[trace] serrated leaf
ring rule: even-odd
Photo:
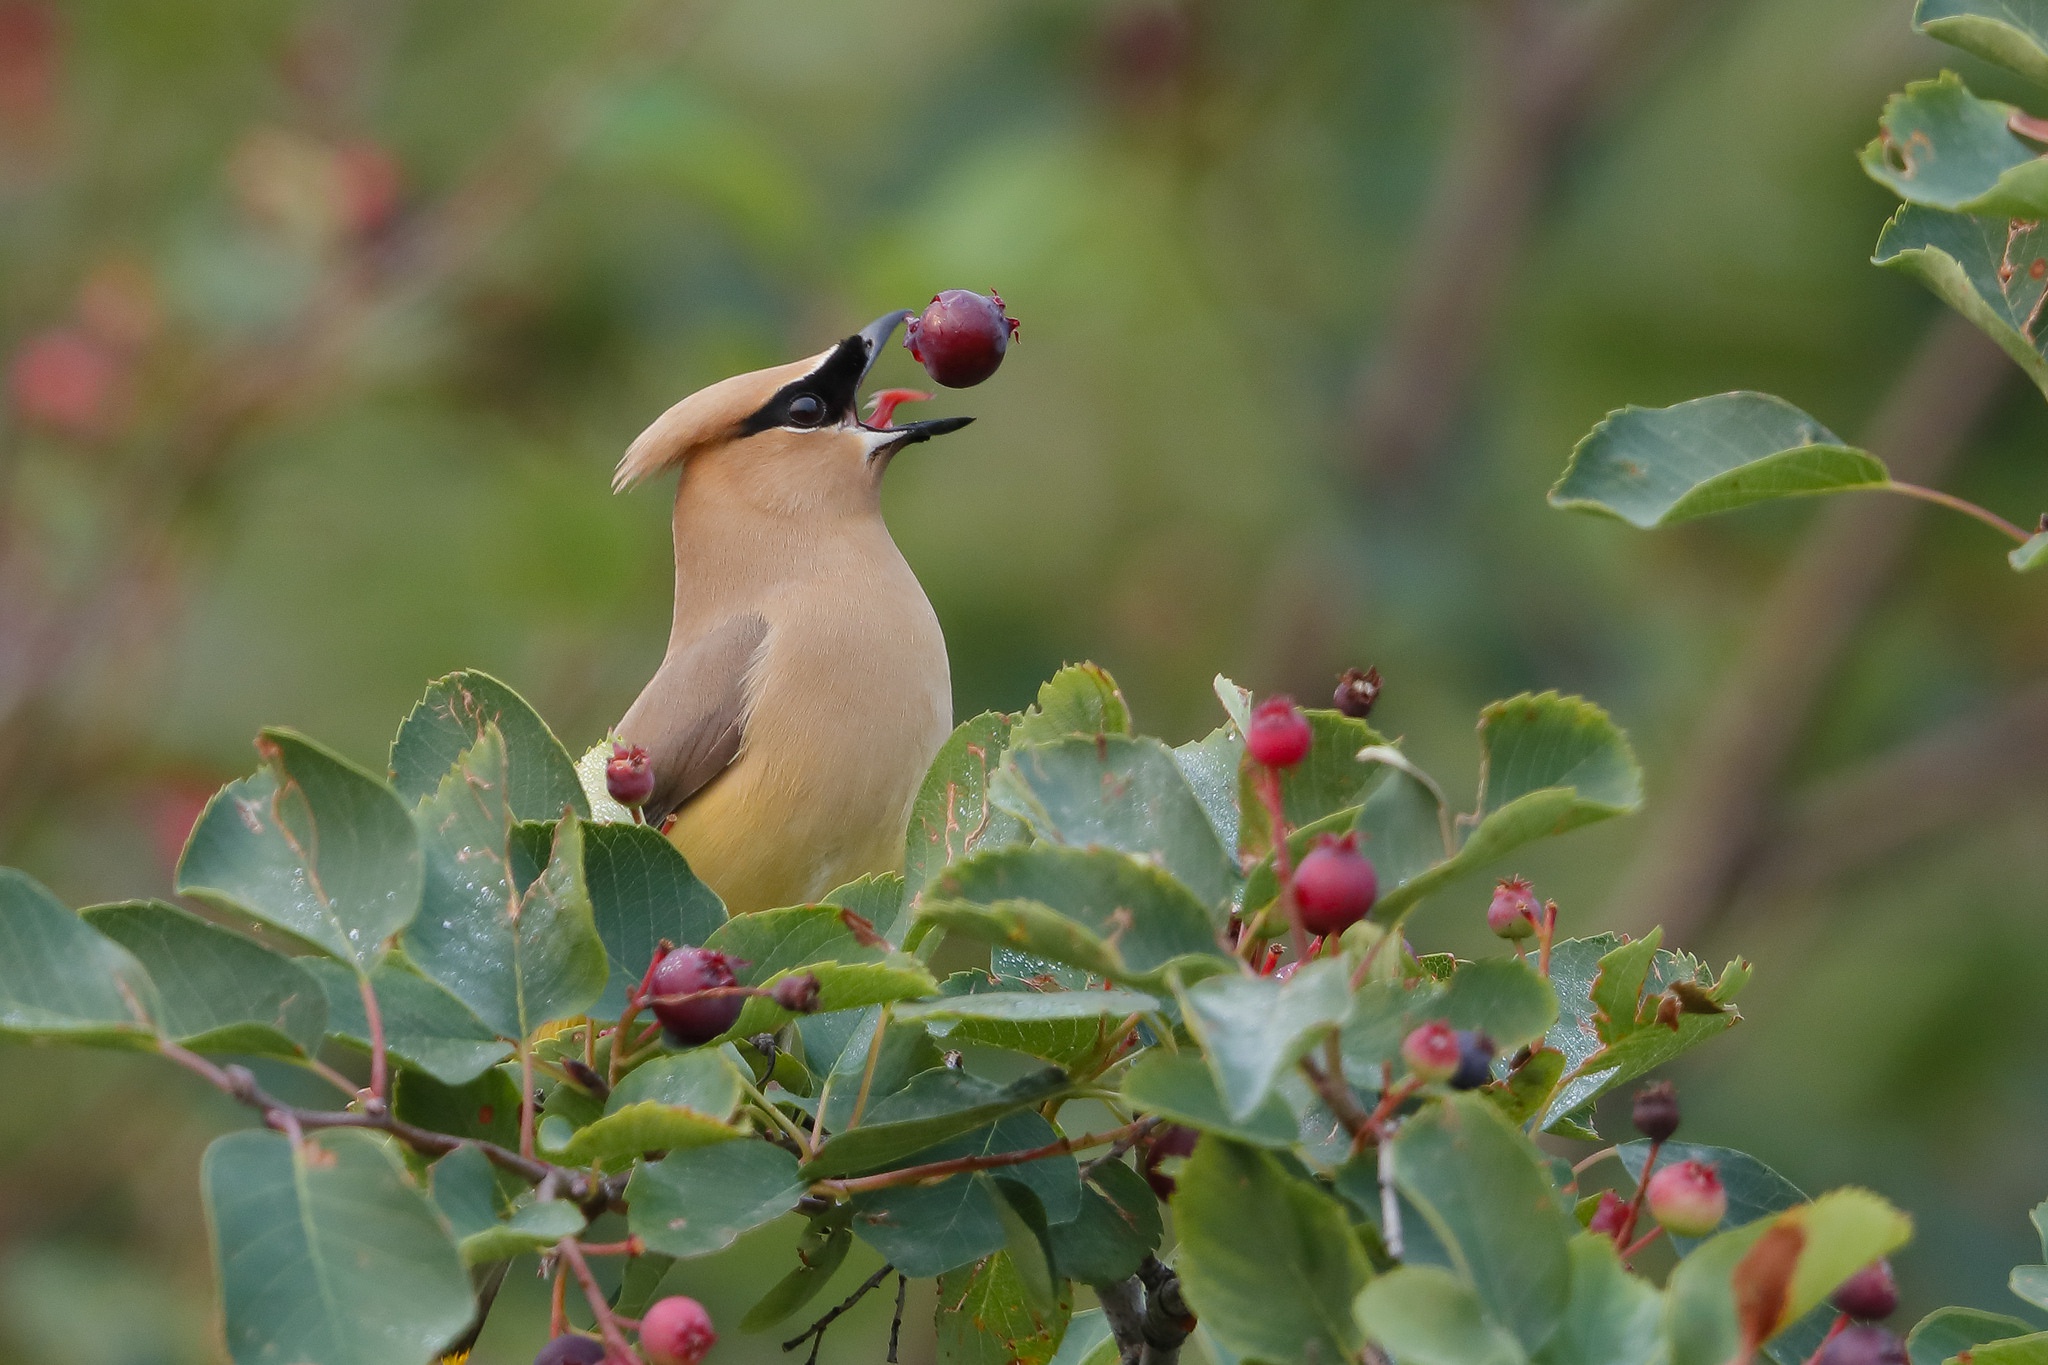
[[[0,867],[0,1037],[148,1047],[155,1035],[150,1020],[159,1013],[152,982],[140,962],[125,948],[99,933],[25,872]]]
[[[1008,1252],[998,1252],[971,1266],[942,1275],[937,1284],[938,1305],[935,1318],[938,1358],[945,1365],[1044,1365],[1052,1359],[1071,1316],[1071,1292],[1062,1293],[1053,1305],[1043,1308],[1030,1301],[1017,1263]]]
[[[1238,797],[1238,779],[1243,753],[1243,737],[1234,725],[1225,724],[1202,739],[1177,746],[1172,751],[1177,764],[1216,833],[1219,844],[1226,849],[1237,848],[1241,819]]]
[[[1126,1071],[1120,1090],[1131,1108],[1207,1132],[1266,1147],[1290,1148],[1300,1139],[1295,1116],[1278,1095],[1272,1095],[1248,1116],[1241,1120],[1230,1114],[1210,1067],[1192,1050],[1176,1053],[1156,1049],[1147,1051]]]
[[[1117,1282],[1135,1273],[1143,1258],[1157,1250],[1163,1233],[1158,1200],[1142,1176],[1118,1160],[1095,1167],[1082,1186],[1081,1209],[1074,1219],[1053,1225],[1048,1229],[1059,1274],[1090,1285]]]
[[[830,891],[823,898],[822,903],[851,911],[892,941],[900,944],[903,930],[908,927],[904,914],[907,904],[904,876],[892,872],[866,875]]]
[[[2048,529],[2031,535],[2028,540],[2008,554],[2008,562],[2016,572],[2028,572],[2039,568],[2048,563]]]
[[[1011,750],[990,784],[990,800],[1024,822],[1042,841],[1070,847],[1115,849],[1150,862],[1185,884],[1202,904],[1220,913],[1237,888],[1238,870],[1170,750],[1157,739],[1109,734],[1092,739],[1073,737]]]
[[[90,907],[80,913],[88,925],[134,954],[156,987],[156,1022],[163,1034],[195,1051],[311,1056],[326,1033],[328,1008],[321,982],[292,960],[250,939],[159,901],[137,901]]]
[[[384,952],[387,941],[409,925],[421,907],[422,863],[418,839],[398,797],[384,782],[311,741],[288,730],[265,729],[256,744],[265,765],[253,775],[228,785],[212,798],[194,826],[177,870],[176,891],[246,914],[367,971]]]
[[[409,805],[435,795],[447,775],[481,739],[486,727],[496,727],[506,744],[508,775],[506,797],[517,819],[553,822],[569,809],[586,818],[592,814],[572,758],[533,708],[509,686],[481,671],[469,670],[448,675],[434,682],[406,718],[393,741],[390,758],[393,785]]]
[[[924,1149],[980,1128],[1014,1110],[1037,1105],[1068,1089],[1069,1081],[1057,1068],[1046,1068],[1003,1086],[947,1067],[918,1074],[902,1090],[868,1106],[860,1126],[835,1133],[804,1165],[804,1177],[815,1180],[885,1168]]]
[[[1937,80],[1913,82],[1888,101],[1881,117],[1881,136],[1865,147],[1860,159],[1867,174],[1906,200],[1950,212],[2036,219],[2048,211],[2048,164],[2034,146],[2011,131],[2012,106],[1974,96],[1953,72],[1943,72]]]
[[[899,1005],[894,1012],[899,1020],[920,1022],[950,1046],[975,1045],[1002,1048],[1065,1065],[1096,1053],[1108,1041],[1115,1025],[1128,1015],[1160,1009],[1156,997],[1122,990],[1040,990],[1013,979],[996,979],[978,971],[958,973],[941,986],[941,998]]]
[[[872,1054],[873,1072],[867,1087],[868,1103],[874,1103],[904,1088],[912,1077],[942,1065],[941,1055],[921,1023],[888,1020],[877,1049],[875,1033],[884,1012],[878,1007],[835,1015],[810,1015],[797,1020],[814,1071],[822,1075],[822,1106],[826,1130],[836,1131],[848,1126],[860,1097]]]
[[[556,1152],[563,1164],[609,1163],[651,1151],[678,1151],[746,1137],[747,1130],[730,1122],[742,1098],[741,1078],[728,1048],[704,1048],[651,1059],[626,1075],[604,1104],[603,1116],[579,1128]]]
[[[911,906],[926,884],[946,865],[980,849],[1002,847],[1019,841],[1025,836],[1021,822],[990,804],[987,787],[1009,746],[1014,717],[988,711],[957,726],[932,763],[914,801],[908,828],[904,880],[904,903]],[[891,925],[877,926],[888,933]],[[891,936],[901,941],[900,931]]]
[[[1910,1365],[1941,1365],[1990,1342],[2029,1335],[2033,1330],[2032,1325],[2014,1317],[1961,1307],[1944,1307],[1930,1313],[1912,1328],[1906,1343]]]
[[[1384,746],[1385,740],[1365,722],[1331,710],[1305,710],[1311,729],[1311,747],[1304,759],[1280,773],[1281,806],[1289,827],[1297,829],[1358,806],[1379,768],[1358,758],[1362,750]],[[1237,848],[1241,856],[1263,859],[1273,851],[1270,821],[1257,787],[1264,769],[1248,760],[1241,763],[1238,781],[1238,798],[1242,814]]]
[[[1658,409],[1630,406],[1611,413],[1579,443],[1548,500],[1553,507],[1602,513],[1647,530],[1774,499],[1881,485],[1889,478],[1884,465],[1866,452],[1848,446],[1811,416],[1772,394],[1733,391]]]
[[[224,1336],[236,1364],[377,1365],[426,1360],[465,1328],[475,1307],[467,1274],[445,1221],[410,1177],[389,1139],[357,1130],[328,1130],[297,1146],[280,1133],[251,1130],[224,1135],[207,1148],[201,1178],[225,1312]]]
[[[1474,1290],[1456,1275],[1438,1266],[1403,1266],[1367,1284],[1356,1300],[1356,1318],[1362,1331],[1405,1365],[1524,1365],[1528,1358],[1514,1337],[1492,1320]]]
[[[1155,1011],[1161,1007],[1158,999],[1141,993],[1121,990],[1081,991],[1027,991],[1009,990],[952,996],[906,1004],[896,1010],[897,1019],[918,1019],[936,1023],[972,1020],[1010,1023],[1125,1016],[1131,1013]]]
[[[852,1199],[854,1232],[912,1277],[934,1276],[970,1263],[1008,1244],[1016,1222],[1015,1211],[1005,1208],[1005,1192],[1027,1191],[1040,1217],[1053,1216],[1063,1221],[1077,1217],[1083,1205],[1076,1161],[1071,1155],[1059,1154],[985,1173],[956,1175],[930,1185],[906,1185],[859,1193]],[[892,1161],[891,1166],[904,1167],[957,1158],[1040,1148],[1055,1140],[1055,1129],[1039,1115],[1019,1109],[993,1123]]]
[[[2022,75],[2039,84],[2048,84],[2048,7],[2039,0],[1917,0],[1913,23],[1920,31]]]
[[[570,815],[554,826],[518,823],[508,801],[507,747],[494,726],[487,723],[482,737],[416,813],[429,867],[423,911],[406,936],[407,953],[423,972],[446,987],[503,1037],[524,1038],[543,1023],[575,1016],[594,1004],[606,987],[609,971],[583,876],[581,821]]]
[[[2048,259],[2048,230],[2040,222],[1953,214],[1916,204],[1906,204],[1886,225],[1875,248],[1873,263],[1913,276],[1988,335],[2048,394],[2048,357],[2041,334],[2040,317],[2044,298],[2048,298],[2048,265],[2036,266]]]
[[[1232,973],[1211,977],[1184,991],[1181,997],[1185,1021],[1201,1043],[1203,1052],[1233,1119],[1242,1121],[1258,1110],[1270,1095],[1277,1078],[1344,1021],[1349,1009],[1348,963],[1332,959],[1306,963],[1288,981]]]
[[[926,892],[918,915],[947,927],[1132,986],[1158,990],[1173,969],[1188,981],[1229,967],[1208,909],[1183,885],[1161,869],[1107,848],[1085,849],[1038,845],[983,853],[950,867]]]
[[[1272,1154],[1210,1134],[1201,1141],[1180,1172],[1172,1205],[1179,1248],[1176,1266],[1188,1304],[1209,1331],[1238,1354],[1281,1365],[1354,1359],[1364,1342],[1350,1307],[1369,1277],[1369,1268],[1340,1204],[1312,1184],[1289,1173]]]
[[[1383,746],[1369,751],[1384,768],[1385,776],[1370,790],[1352,823],[1361,851],[1373,862],[1382,897],[1396,890],[1457,853],[1442,795],[1395,750]]]
[[[1065,666],[1040,687],[1035,705],[1017,720],[1010,739],[1011,747],[1047,743],[1071,736],[1130,735],[1131,723],[1128,707],[1113,677],[1098,665],[1085,663]]]
[[[509,1056],[514,1051],[456,997],[438,985],[388,960],[371,972],[370,981],[378,999],[388,1055],[399,1065],[421,1071],[448,1085],[462,1085]],[[347,967],[326,958],[304,958],[297,963],[320,983],[326,995],[328,1035],[367,1051],[369,1032],[357,975]]]
[[[1610,1237],[1589,1232],[1573,1237],[1568,1245],[1572,1268],[1570,1296],[1562,1319],[1546,1346],[1534,1358],[1537,1365],[1652,1365],[1661,1351],[1662,1296],[1651,1284],[1626,1272]]]
[[[1528,1351],[1540,1350],[1561,1322],[1571,1281],[1566,1241],[1571,1222],[1560,1206],[1541,1154],[1527,1138],[1480,1097],[1458,1096],[1431,1104],[1402,1126],[1393,1142],[1393,1175],[1401,1194],[1414,1205],[1452,1257],[1454,1267],[1476,1290],[1490,1315]],[[1499,1216],[1501,1209],[1516,1209],[1513,1219]]]
[[[741,1235],[790,1211],[806,1189],[795,1157],[767,1141],[731,1141],[674,1153],[661,1161],[648,1163],[635,1172],[627,1192],[630,1228],[653,1250],[681,1258],[705,1255],[728,1246]]]
[[[583,868],[595,928],[607,955],[610,971],[603,994],[589,1009],[597,1017],[615,1020],[624,1008],[629,994],[639,983],[661,939],[676,945],[701,945],[727,921],[724,906],[715,893],[694,876],[680,851],[654,828],[644,825],[586,823],[583,827]]]

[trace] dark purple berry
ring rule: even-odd
[[[810,1013],[817,1010],[820,992],[820,983],[814,974],[806,972],[797,975],[785,977],[775,983],[771,990],[771,995],[775,1003],[784,1009],[797,1013]]]
[[[605,1359],[606,1349],[602,1341],[595,1338],[569,1332],[548,1342],[534,1358],[534,1365],[598,1365]]]
[[[1888,1317],[1897,1309],[1898,1291],[1888,1260],[1880,1259],[1865,1267],[1847,1280],[1832,1294],[1832,1302],[1838,1311],[1860,1320],[1873,1321]]]
[[[1680,1109],[1673,1086],[1669,1082],[1661,1081],[1645,1086],[1635,1096],[1632,1108],[1632,1121],[1637,1130],[1650,1140],[1661,1142],[1670,1139],[1680,1127]]]
[[[1848,1326],[1824,1343],[1812,1359],[1812,1365],[1909,1365],[1909,1358],[1903,1343],[1896,1335],[1879,1326],[1858,1323]]]
[[[610,796],[621,805],[636,809],[644,804],[653,792],[655,780],[648,753],[644,747],[615,744],[605,770],[607,790]]]
[[[1611,1190],[1602,1190],[1597,1205],[1587,1225],[1587,1231],[1602,1233],[1611,1238],[1618,1238],[1624,1229],[1628,1219],[1629,1204]]]
[[[936,383],[953,388],[973,387],[991,377],[1001,364],[1011,338],[1017,333],[1019,324],[1007,316],[1001,296],[992,290],[988,297],[965,290],[948,290],[934,296],[930,305],[907,325],[904,344]]]
[[[1492,1080],[1492,1063],[1496,1051],[1491,1039],[1478,1030],[1460,1030],[1457,1035],[1459,1046],[1459,1059],[1457,1068],[1449,1080],[1451,1088],[1462,1091],[1479,1088]]]
[[[1362,720],[1368,718],[1382,690],[1382,679],[1376,667],[1369,667],[1362,671],[1355,668],[1347,670],[1342,676],[1336,688],[1333,699],[1334,708],[1346,716]]]
[[[1294,874],[1293,886],[1304,929],[1316,936],[1338,934],[1366,917],[1377,897],[1377,878],[1372,862],[1358,852],[1356,835],[1348,832],[1340,838],[1324,835],[1304,858]]]
[[[1309,722],[1290,697],[1274,696],[1262,702],[1251,712],[1245,734],[1246,750],[1253,761],[1269,768],[1287,768],[1299,763],[1309,752],[1313,737]]]
[[[682,947],[667,953],[654,968],[650,984],[651,1009],[673,1042],[680,1046],[696,1046],[716,1038],[732,1027],[744,1005],[745,997],[738,994],[718,995],[692,999],[673,999],[738,984],[730,960],[723,954],[699,947]]]

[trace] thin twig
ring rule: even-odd
[[[1380,1192],[1382,1239],[1390,1256],[1398,1261],[1404,1258],[1404,1238],[1398,1192],[1395,1183],[1393,1143],[1381,1142],[1377,1155],[1377,1176]]]
[[[359,987],[366,1018],[368,1038],[371,1054],[371,1069],[369,1089],[371,1098],[380,1103],[388,1100],[388,1065],[384,1027],[376,994],[367,972],[359,974]]]
[[[792,1351],[806,1340],[811,1340],[813,1345],[809,1360],[815,1362],[825,1331],[841,1316],[853,1307],[896,1269],[893,1265],[885,1263],[845,1300],[825,1313],[801,1333],[780,1344],[784,1352]]]
[[[820,1185],[840,1194],[852,1194],[943,1179],[962,1173],[1003,1168],[1066,1154],[1114,1142],[1136,1131],[1152,1120],[1138,1120],[1119,1129],[1073,1138],[1064,1137],[1039,1147],[1015,1151],[958,1157],[845,1180],[820,1181]]]
[[[2029,533],[1985,508],[1960,497],[1916,484],[1897,480],[1889,480],[1882,484],[1871,486],[1872,491],[1884,491],[1896,493],[1948,508],[1974,518],[2020,544],[2024,544],[2031,538]]]
[[[583,1291],[608,1352],[608,1360],[615,1358],[614,1365],[644,1365],[642,1358],[626,1339],[615,1314],[574,1239],[563,1239],[557,1246],[557,1251],[568,1263]]]
[[[854,1105],[846,1125],[848,1129],[857,1127],[863,1115],[870,1093],[891,1015],[888,1007],[884,1004],[877,1015],[861,1080]]]
[[[899,1272],[896,1302],[891,1324],[888,1352],[886,1358],[888,1365],[897,1365],[899,1348],[900,1334],[905,1311],[907,1292],[907,1276]]]
[[[1092,1178],[1095,1171],[1108,1163],[1118,1160],[1145,1139],[1162,1120],[1155,1116],[1148,1116],[1131,1124],[1125,1136],[1117,1139],[1111,1146],[1109,1150],[1081,1165],[1080,1176],[1084,1182]]]

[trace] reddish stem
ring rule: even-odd
[[[626,1341],[619,1321],[591,1272],[581,1249],[573,1239],[565,1239],[556,1245],[559,1252],[576,1276],[582,1288],[608,1352],[622,1365],[644,1365],[643,1357]]]
[[[1662,1144],[1662,1139],[1652,1139],[1636,1194],[1631,1202],[1624,1220],[1615,1235],[1617,1245],[1626,1245],[1633,1235],[1646,1199],[1647,1190]]]
[[[940,1179],[961,1173],[1007,1167],[1117,1142],[1150,1126],[1152,1120],[1142,1119],[1111,1131],[1074,1138],[1062,1138],[1040,1147],[1024,1150],[948,1159],[852,1179],[824,1182],[837,1192],[851,1194]]]
[[[1290,832],[1284,813],[1278,768],[1264,767],[1255,785],[1268,818],[1275,875],[1279,890],[1278,898],[1288,920],[1297,963],[1308,959],[1308,935],[1302,922],[1293,887],[1293,869],[1288,841]]]
[[[1626,1263],[1630,1262],[1638,1252],[1652,1243],[1663,1233],[1664,1229],[1660,1226],[1653,1229],[1642,1238],[1624,1248],[1621,1252],[1621,1259]]]
[[[367,974],[360,974],[359,979],[360,994],[365,1011],[371,1054],[370,1094],[372,1099],[380,1103],[386,1102],[388,1095],[388,1066],[385,1033],[377,997]]]

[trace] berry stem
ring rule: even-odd
[[[1583,1159],[1572,1167],[1572,1175],[1578,1176],[1595,1164],[1604,1159],[1618,1156],[1620,1150],[1618,1145],[1608,1147],[1594,1153]]]
[[[2027,532],[1984,508],[1954,495],[1912,483],[1889,480],[1875,488],[1914,498],[1957,511],[1976,519],[2022,544],[2031,539]]]
[[[1557,905],[1554,899],[1546,902],[1544,913],[1538,925],[1538,974],[1547,980],[1549,976],[1550,960],[1557,915]]]
[[[1284,812],[1278,768],[1263,767],[1255,785],[1268,817],[1275,876],[1279,889],[1278,899],[1288,919],[1296,962],[1306,962],[1308,958],[1308,938],[1294,894],[1291,852],[1288,843],[1290,831]]]
[[[846,1126],[850,1129],[858,1126],[868,1100],[887,1028],[891,1017],[889,1010],[885,1005],[877,1016],[870,1042],[861,1081],[852,1111]]]
[[[533,1055],[529,1040],[521,1038],[518,1053],[521,1071],[521,1093],[519,1123],[520,1156],[530,1160],[535,1156],[535,1107]]]
[[[777,1128],[793,1140],[802,1151],[814,1151],[804,1131],[779,1110],[754,1083],[743,1074],[740,1078],[742,1090],[748,1097]]]
[[[1642,1238],[1626,1246],[1620,1254],[1624,1264],[1631,1262],[1635,1255],[1653,1242],[1663,1233],[1664,1229],[1660,1226],[1653,1229]]]
[[[647,993],[651,987],[656,967],[674,947],[665,937],[659,941],[640,982],[630,994],[612,1036],[613,1042],[607,1078],[609,1086],[616,1087],[621,1075],[621,1066],[628,1047],[630,1030],[633,1022],[645,1004]]]
[[[1627,1245],[1633,1235],[1646,1200],[1648,1187],[1663,1143],[1662,1139],[1652,1139],[1635,1196],[1631,1202],[1621,1227],[1617,1230],[1615,1238],[1617,1245]]]
[[[365,1013],[371,1053],[370,1097],[379,1104],[386,1103],[388,1096],[388,1062],[384,1028],[377,997],[367,974],[360,974],[359,989]]]
[[[1821,1349],[1853,1323],[1851,1317],[1846,1313],[1839,1313],[1813,1355],[1807,1358],[1805,1365],[1811,1365],[1820,1358]]]
[[[569,1274],[566,1264],[558,1258],[551,1290],[548,1336],[551,1341],[565,1334],[569,1328],[566,1306],[566,1292]]]
[[[557,1244],[557,1249],[575,1275],[591,1308],[597,1326],[609,1353],[623,1365],[644,1365],[643,1357],[626,1341],[620,1324],[590,1269],[581,1249],[574,1239],[565,1239]]]

